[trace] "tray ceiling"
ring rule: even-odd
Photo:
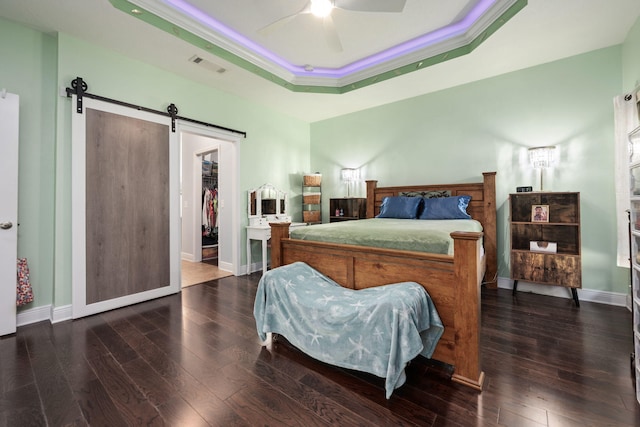
[[[453,0],[446,2],[431,0],[407,0],[401,13],[352,10],[335,8],[330,12],[331,26],[328,30],[324,20],[308,13],[299,13],[309,4],[309,0],[235,0],[231,2],[190,0],[110,0],[113,5],[124,12],[172,34],[192,44],[292,91],[326,93],[344,93],[458,57],[472,51],[527,4],[527,0]],[[367,4],[362,0],[342,1],[352,5]],[[331,43],[331,35],[337,36],[339,48]]]

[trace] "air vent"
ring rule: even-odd
[[[197,55],[193,55],[189,60],[189,61],[209,70],[217,73],[222,74],[226,72],[226,69]]]

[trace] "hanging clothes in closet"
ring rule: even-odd
[[[218,196],[217,188],[203,188],[203,209],[202,213],[203,231],[203,236],[210,237],[217,237],[218,221],[217,211],[218,207]],[[213,244],[218,243],[216,242],[212,243]]]
[[[218,199],[217,176],[217,163],[206,160],[203,160],[203,176],[202,199],[202,235],[203,239],[202,243],[203,247],[206,246],[216,245],[218,242]]]

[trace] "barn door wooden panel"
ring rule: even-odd
[[[84,99],[84,113],[74,114],[73,173],[73,247],[74,278],[73,295],[73,318],[79,317],[134,303],[179,291],[179,255],[177,207],[177,173],[175,166],[179,152],[168,118],[93,100]]]
[[[169,128],[165,125],[87,108],[86,186],[87,303],[93,303],[169,285]]]

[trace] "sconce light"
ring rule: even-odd
[[[349,168],[343,168],[341,171],[341,180],[346,183],[347,187],[347,197],[350,197],[350,188],[352,184],[360,179],[360,173],[359,169]]]
[[[555,154],[556,146],[544,146],[542,147],[537,147],[529,148],[529,159],[531,164],[533,168],[540,170],[540,191],[543,191],[543,170],[552,167],[555,162]]]

